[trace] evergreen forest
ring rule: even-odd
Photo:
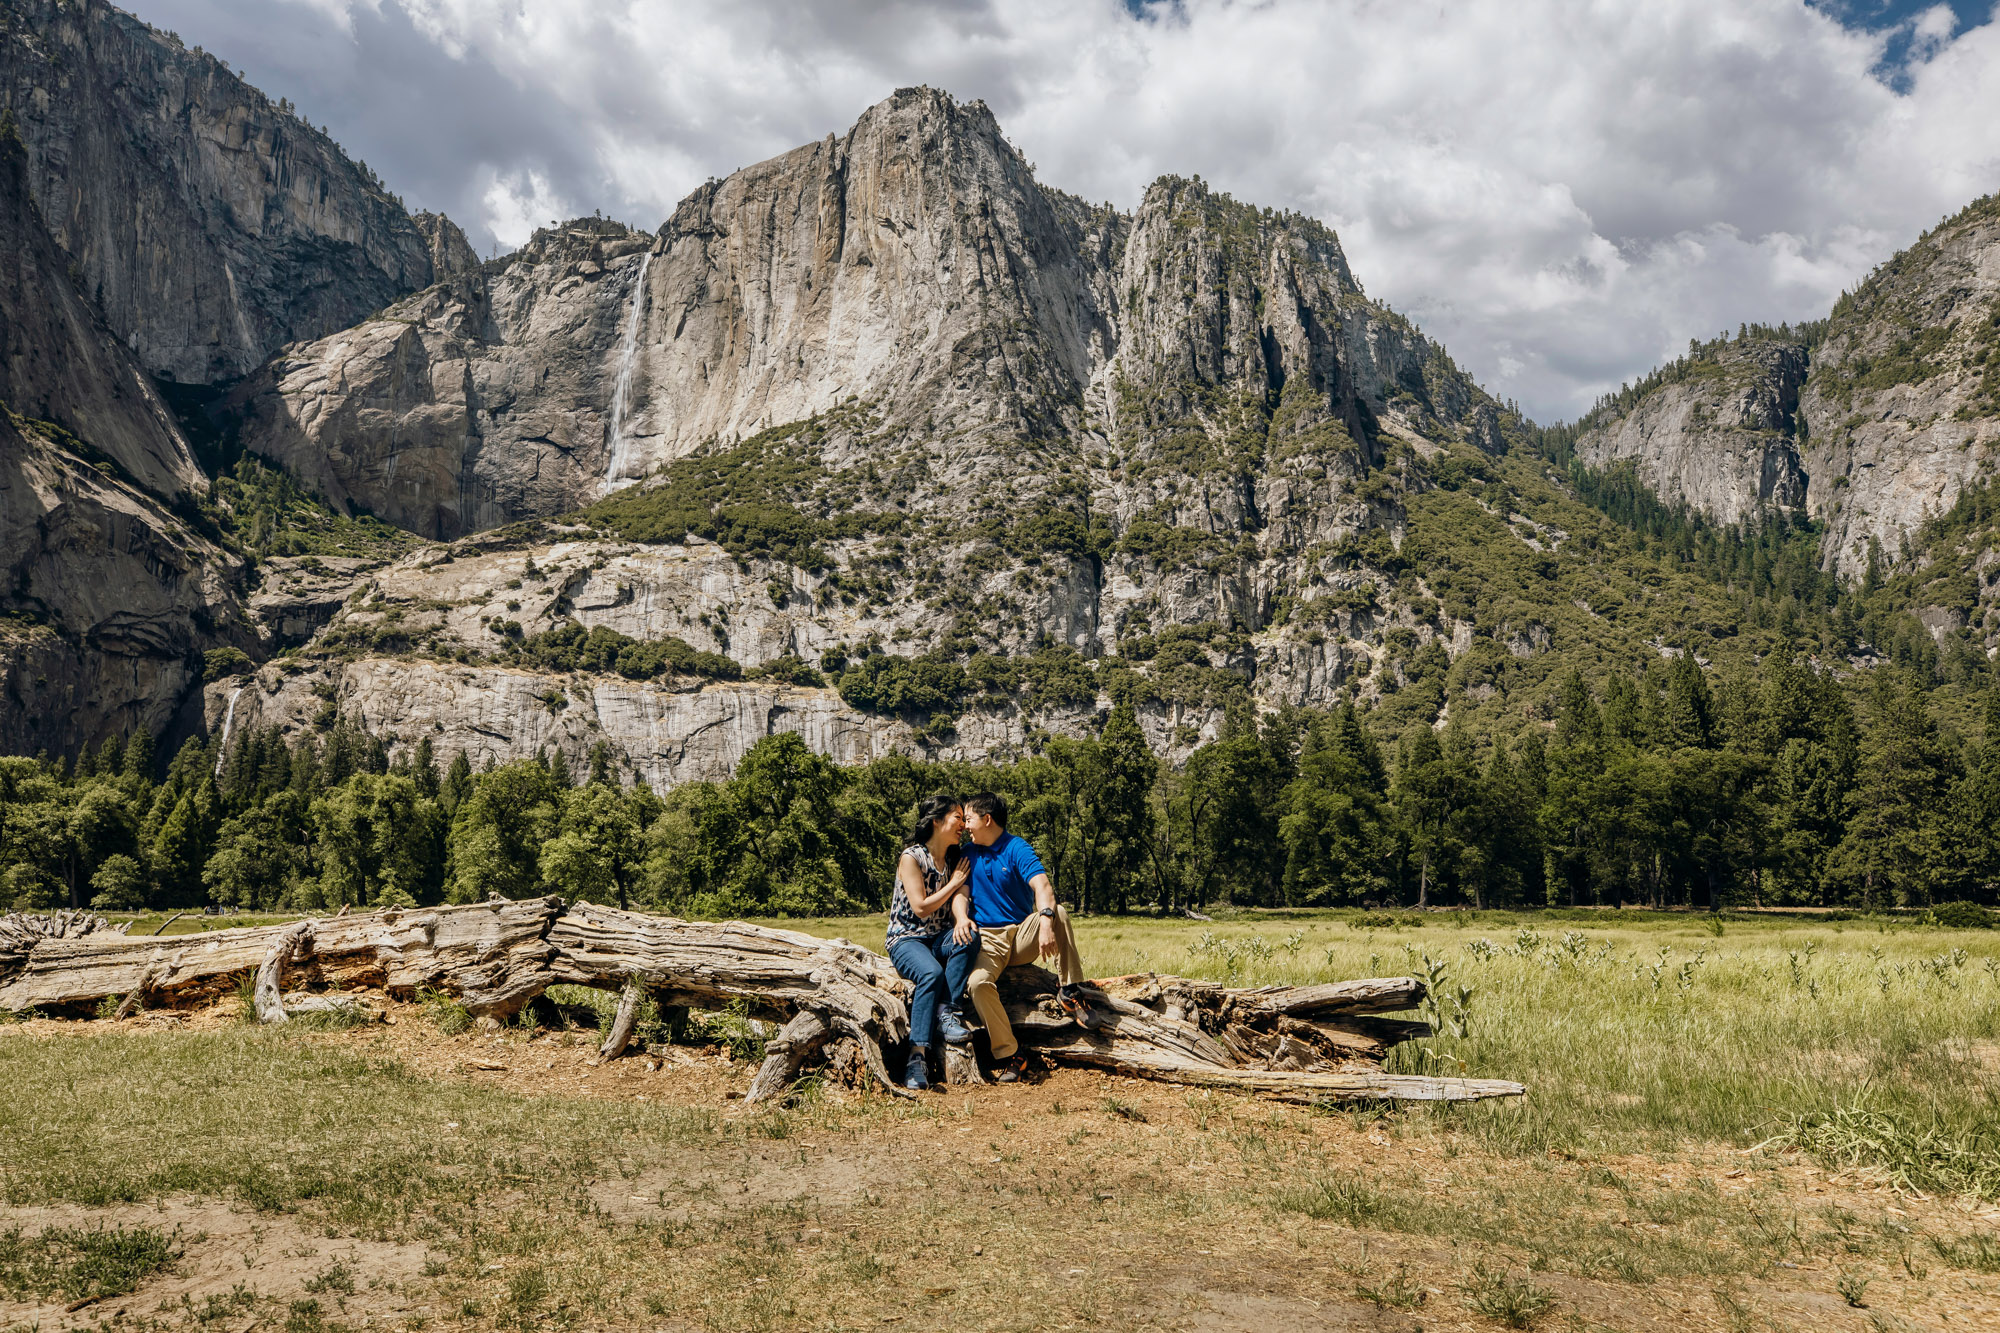
[[[1418,725],[1384,744],[1352,703],[1327,711],[1233,709],[1220,735],[1175,770],[1153,756],[1130,705],[1117,707],[1094,738],[1052,738],[1036,756],[1006,765],[929,763],[896,756],[849,768],[831,763],[787,733],[762,740],[726,782],[690,782],[662,794],[619,783],[602,751],[580,772],[553,753],[480,771],[421,742],[392,762],[383,744],[345,723],[289,743],[275,731],[239,730],[227,747],[191,738],[161,767],[145,734],[66,759],[0,758],[1,890],[14,907],[321,909],[551,894],[691,915],[825,915],[882,909],[913,804],[928,791],[1002,791],[1069,902],[1088,912],[1171,911],[1220,904],[1265,906],[1820,905],[1874,910],[1993,900],[2000,883],[2000,689],[1987,686],[1978,734],[1956,738],[1933,718],[1924,681],[1899,665],[1871,670],[1860,695],[1796,657],[1720,681],[1683,653],[1638,680],[1615,676],[1600,695],[1570,675],[1551,723],[1478,745],[1464,729]]]

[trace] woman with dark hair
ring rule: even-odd
[[[959,843],[965,820],[959,799],[940,793],[921,801],[913,834],[898,860],[887,929],[887,950],[898,974],[915,987],[910,1008],[910,1051],[904,1081],[906,1087],[917,1091],[929,1087],[928,1052],[936,1035],[956,1045],[971,1039],[958,1010],[969,974],[978,957],[979,936],[971,921],[965,890],[969,867]]]

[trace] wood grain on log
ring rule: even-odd
[[[558,915],[548,932],[555,981],[601,986],[616,977],[642,977],[666,1003],[717,1009],[735,1002],[786,1021],[789,1031],[801,1012],[812,1011],[826,1028],[855,1040],[868,1070],[893,1094],[908,1095],[888,1073],[885,1050],[908,1039],[908,1014],[902,994],[907,988],[885,958],[848,942],[737,922],[691,922],[581,903]],[[792,1044],[781,1034],[772,1041],[787,1040],[766,1062],[745,1101],[767,1098],[776,1075],[764,1076],[791,1059]]]
[[[456,994],[472,1013],[509,1015],[555,980],[547,965],[555,952],[543,938],[561,906],[556,898],[392,911],[317,921],[311,979],[374,986],[407,998],[425,986]],[[167,963],[152,989],[170,1002],[192,1003],[233,991],[239,977],[260,968],[273,942],[291,926],[247,927],[160,939],[131,939],[105,929],[36,937],[16,954],[8,946],[23,938],[19,917],[0,918],[0,1010],[93,1006],[108,995],[125,995],[140,987],[158,957]]]
[[[834,1029],[816,1011],[800,1010],[767,1044],[765,1059],[745,1096],[745,1102],[757,1102],[782,1094],[795,1081],[804,1062],[834,1035]]]
[[[636,977],[627,980],[621,993],[620,1002],[609,1032],[600,1050],[600,1059],[608,1061],[620,1058],[631,1038],[645,990],[644,986]]]
[[[281,997],[283,968],[296,956],[302,960],[311,954],[315,924],[309,920],[288,926],[269,946],[256,974],[253,989],[253,1007],[259,1023],[281,1023],[289,1021]]]
[[[954,1044],[946,1042],[943,1047],[943,1062],[945,1083],[949,1086],[968,1086],[983,1085],[989,1082],[980,1071],[977,1056],[971,1043]]]

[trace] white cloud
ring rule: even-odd
[[[380,0],[282,0],[283,3],[313,11],[350,37],[354,34],[354,14],[357,9],[363,9],[371,13],[379,12]]]
[[[554,192],[547,178],[538,171],[525,170],[508,173],[491,172],[489,184],[481,196],[485,211],[482,220],[489,231],[505,245],[512,248],[525,244],[535,230],[573,216],[570,206]]]
[[[1313,213],[1336,227],[1366,288],[1420,320],[1469,369],[1543,419],[1575,415],[1598,393],[1720,328],[1823,315],[1839,291],[1941,216],[2000,184],[2000,26],[1954,36],[1942,5],[1909,20],[1905,94],[1877,77],[1890,34],[1864,35],[1791,0],[1178,0],[1135,20],[1118,0],[832,0],[816,5],[666,0],[292,0],[347,19],[368,68],[367,43],[431,45],[442,78],[478,88],[514,129],[455,153],[342,135],[378,167],[403,153],[423,175],[406,193],[484,215],[492,237],[510,244],[576,200],[651,229],[700,182],[846,126],[897,86],[923,82],[987,101],[1048,184],[1129,207],[1159,173],[1197,174],[1244,199]],[[214,0],[135,0],[144,17]]]

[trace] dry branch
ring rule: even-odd
[[[619,1057],[629,1042],[637,1021],[640,1004],[644,996],[644,986],[636,977],[627,980],[622,990],[619,1005],[609,1032],[600,1050],[601,1060],[611,1060]]]

